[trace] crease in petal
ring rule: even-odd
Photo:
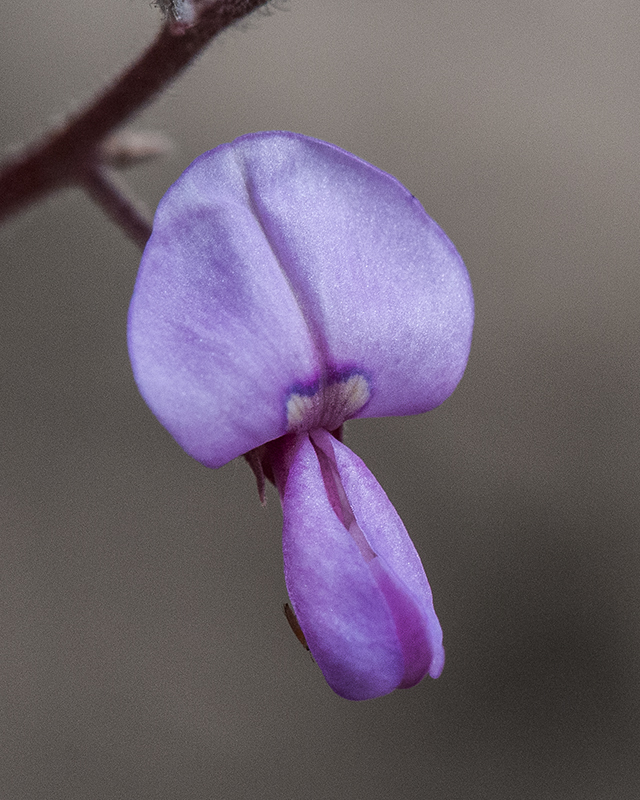
[[[294,442],[295,451],[289,471],[283,496],[283,550],[286,585],[292,605],[312,654],[328,683],[337,694],[349,700],[362,700],[380,696],[393,691],[402,680],[404,669],[402,654],[398,646],[395,625],[373,575],[361,555],[357,545],[335,513],[325,491],[319,462],[308,435],[302,433]]]
[[[283,512],[283,547],[286,582],[292,604],[313,655],[329,684],[335,692],[348,699],[367,699],[414,685],[431,671],[438,656],[438,638],[424,612],[425,603],[416,597],[404,581],[404,568],[392,565],[373,548],[367,529],[368,518],[357,520],[331,453],[327,453],[326,431],[314,431],[289,438],[279,462],[288,462],[276,479],[282,496]]]
[[[396,589],[401,596],[405,590],[418,609],[421,622],[426,632],[424,646],[416,644],[416,657],[411,656],[407,663],[413,661],[420,664],[418,671],[426,665],[421,677],[427,672],[433,678],[439,677],[444,666],[444,654],[442,630],[433,605],[432,592],[420,557],[398,513],[375,477],[361,459],[346,446],[326,431],[319,430],[312,433],[313,441],[327,453],[332,453],[340,481],[356,521],[366,533],[367,542],[387,568],[386,586],[391,578],[397,578]],[[406,606],[406,619],[412,630],[417,630],[414,618],[415,613],[409,602]],[[396,619],[401,626],[401,615]]]

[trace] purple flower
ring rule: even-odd
[[[396,179],[334,146],[292,133],[270,132],[244,136],[199,157],[171,187],[159,205],[137,279],[129,316],[129,348],[138,388],[157,417],[187,452],[208,467],[218,467],[244,453],[255,471],[262,495],[265,475],[276,483],[282,501],[285,578],[293,608],[315,659],[332,689],[344,698],[361,700],[415,685],[427,674],[437,678],[445,662],[441,631],[422,564],[395,509],[369,470],[340,440],[341,425],[350,418],[415,414],[435,408],[452,392],[465,370],[473,322],[473,298],[465,267],[451,243],[416,200]]]

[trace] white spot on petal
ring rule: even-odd
[[[336,382],[324,387],[311,396],[298,393],[291,394],[287,402],[287,415],[288,427],[289,431],[311,430],[317,428],[324,428],[328,430],[335,430],[346,420],[354,416],[366,403],[370,397],[370,389],[367,380],[361,375],[355,374],[343,381]]]

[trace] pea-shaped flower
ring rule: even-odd
[[[144,252],[129,313],[129,350],[138,387],[155,415],[189,454],[211,468],[246,454],[263,492],[264,474],[276,483],[282,503],[285,578],[291,602],[312,654],[332,689],[344,698],[362,700],[414,685],[427,674],[437,678],[445,662],[441,631],[422,564],[395,509],[364,463],[339,440],[342,423],[352,418],[415,414],[435,408],[452,392],[465,370],[473,323],[473,299],[467,272],[453,245],[416,200],[396,179],[333,145],[284,131],[250,134],[198,157],[166,194],[158,208],[151,237]]]

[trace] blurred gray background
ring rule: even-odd
[[[284,621],[279,502],[271,490],[266,511],[258,504],[252,475],[241,461],[211,472],[188,458],[154,419],[136,392],[126,353],[125,321],[140,254],[83,194],[70,190],[29,209],[0,230],[2,285],[0,292],[0,796],[5,800],[142,800],[395,798],[635,800],[640,794],[640,651],[638,514],[640,91],[640,8],[636,0],[531,0],[525,3],[424,0],[290,0],[222,35],[187,73],[131,125],[165,131],[177,144],[172,154],[127,176],[151,206],[197,154],[252,130],[289,129],[334,142],[399,177],[447,232],[466,261],[476,293],[477,321],[469,368],[458,390],[440,409],[422,417],[352,422],[346,436],[394,501],[424,560],[445,634],[448,660],[442,678],[376,701],[353,704],[334,696]],[[82,104],[151,40],[161,17],[145,0],[54,0],[3,7],[0,58],[1,146],[23,143]]]

